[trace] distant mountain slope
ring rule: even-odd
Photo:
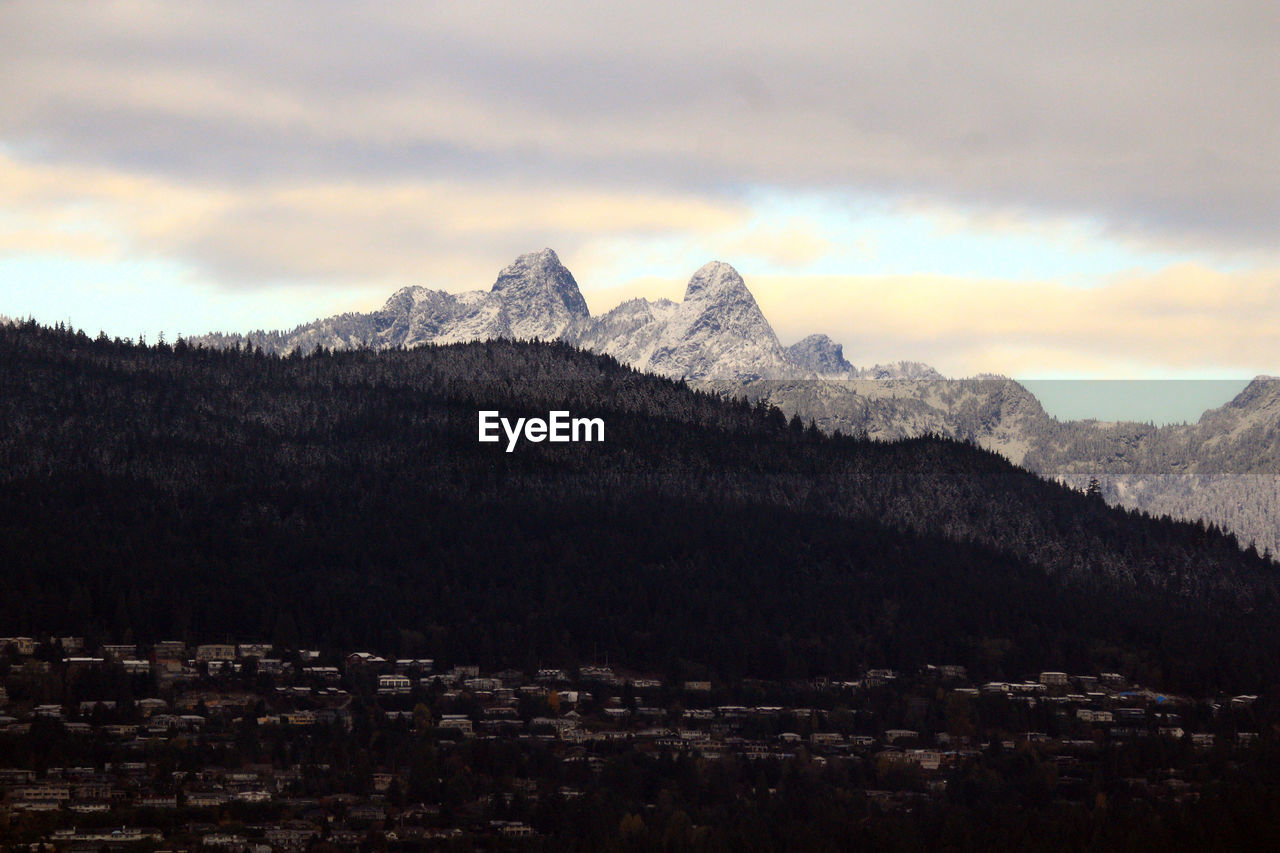
[[[1243,546],[1280,553],[1280,379],[1258,378],[1228,404],[1205,413],[1196,424],[1158,427],[1136,423],[1062,422],[1048,416],[1033,395],[1019,384],[1006,378],[953,380],[705,382],[702,386],[726,394],[744,393],[816,421],[821,428],[891,440],[930,433],[971,440],[1043,476],[1083,489],[1089,479],[1098,478],[1108,501],[1159,515],[1206,520],[1234,532]]]
[[[1116,669],[1171,687],[1253,689],[1280,678],[1277,569],[1202,526],[1145,519],[1040,479],[975,446],[933,438],[891,443],[829,438],[767,407],[721,399],[558,343],[492,342],[284,357],[163,345],[145,348],[23,325],[0,328],[0,567],[0,609],[12,633],[72,631],[105,637],[298,638],[348,647],[376,640],[392,648],[403,631],[426,637],[441,658],[484,663],[579,659],[595,646],[634,664],[675,673],[692,660],[727,674],[808,675],[944,659],[968,665],[976,677],[1013,677],[1029,668]],[[560,408],[605,419],[606,442],[598,444],[525,443],[513,452],[477,441],[477,408],[523,417]]]

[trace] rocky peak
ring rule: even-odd
[[[500,272],[490,292],[500,299],[506,312],[514,336],[520,338],[553,338],[558,336],[576,319],[589,316],[589,311],[575,279],[550,248],[522,255]]]
[[[688,282],[684,300],[673,313],[647,366],[650,370],[667,375],[695,378],[775,378],[787,373],[786,361],[775,334],[741,277],[733,267],[721,262],[711,262],[699,269]]]
[[[877,364],[869,368],[860,369],[856,373],[856,378],[865,379],[888,380],[896,379],[911,380],[940,380],[944,378],[936,369],[924,363],[911,361],[900,361],[892,364]],[[976,377],[978,378],[1003,380],[1006,378],[992,374]]]
[[[402,313],[410,311],[431,292],[420,286],[407,286],[396,291],[384,304],[382,311],[388,313]]]
[[[704,302],[747,302],[754,306],[756,302],[739,273],[729,264],[718,261],[711,261],[695,272],[688,283],[684,297],[684,304]]]
[[[815,374],[821,378],[846,378],[854,371],[853,366],[844,359],[842,345],[836,343],[825,334],[813,334],[786,348],[785,353],[788,362],[802,372]]]

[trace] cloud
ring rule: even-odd
[[[1156,363],[1274,371],[1280,190],[1280,20],[1265,2],[1006,4],[901,0],[857,4],[722,2],[431,4],[391,2],[372,4],[124,1],[69,5],[18,1],[0,6],[0,258],[55,255],[121,265],[147,258],[184,270],[228,299],[269,292],[278,313],[294,287],[299,321],[314,316],[334,293],[360,291],[368,304],[407,282],[455,290],[485,286],[516,253],[556,247],[599,309],[621,294],[680,296],[689,272],[712,256],[738,264],[785,340],[827,330],[861,361],[922,358],[952,372],[1146,369]],[[901,224],[922,212],[938,222],[937,235],[903,227],[862,235],[819,214],[813,221],[755,204],[761,193],[775,200],[820,195],[836,206],[869,198],[898,200],[885,216]],[[1119,241],[1197,262],[1101,279],[1095,266],[1114,270]],[[1016,245],[1004,279],[939,274]],[[924,236],[917,275],[803,275],[809,271],[896,272],[915,246],[893,235]],[[1038,259],[1036,240],[1055,252]]]
[[[731,195],[745,184],[917,194],[955,205],[1092,216],[1117,230],[1231,249],[1272,247],[1280,225],[1280,53],[1280,22],[1269,2],[945,4],[916,0],[864,4],[628,3],[591,8],[550,0],[536,4],[379,4],[356,9],[305,4],[103,2],[89,6],[22,2],[0,6],[0,83],[6,92],[0,135],[47,158],[216,182],[433,180],[554,181],[657,193],[672,188]]]
[[[303,182],[257,187],[179,183],[171,178],[129,174],[104,167],[33,164],[0,155],[0,208],[14,226],[0,242],[0,252],[11,254],[57,251],[84,257],[177,257],[229,289],[295,280],[311,283],[386,282],[388,287],[426,278],[429,285],[452,289],[486,286],[503,262],[523,251],[552,244],[571,256],[576,247],[617,234],[634,236],[712,232],[736,227],[747,214],[744,205],[678,194],[643,194],[577,186],[543,186],[445,179],[393,182]]]
[[[984,372],[1023,376],[1129,378],[1164,374],[1187,375],[1206,370],[1243,376],[1274,372],[1276,352],[1280,352],[1280,268],[1225,272],[1194,264],[1181,264],[1154,271],[1119,275],[1098,286],[1084,289],[1051,281],[984,280],[924,275],[910,276],[752,277],[747,283],[785,344],[818,330],[845,344],[847,358],[860,364],[901,359],[923,360],[956,377]]]

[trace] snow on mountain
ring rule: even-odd
[[[1109,499],[1157,513],[1214,520],[1279,553],[1280,462],[1280,381],[1260,377],[1227,405],[1206,413],[1197,424],[1155,428],[1137,424],[1060,423],[1047,416],[1033,395],[1013,381],[998,375],[948,381],[927,364],[903,361],[858,369],[844,358],[842,347],[824,335],[812,335],[784,349],[737,270],[721,261],[704,265],[689,281],[683,301],[633,299],[592,318],[574,278],[551,249],[522,255],[501,272],[490,290],[454,294],[415,286],[400,289],[376,312],[333,316],[284,332],[256,332],[245,336],[213,334],[190,341],[216,347],[247,344],[274,352],[362,347],[382,348],[496,338],[558,338],[640,369],[693,381],[699,386],[729,395],[765,399],[824,428],[888,439],[931,433],[971,439],[1042,475],[1075,485],[1099,475]]]
[[[578,321],[565,332],[563,338],[574,345],[596,352],[612,355],[623,363],[639,367],[649,364],[655,350],[662,345],[668,325],[680,307],[678,303],[664,299],[651,302],[640,297],[623,303],[603,315]]]
[[[534,253],[522,255],[500,273],[491,291],[491,297],[499,301],[506,311],[510,337],[522,339],[551,339],[559,337],[574,320],[589,317],[589,311],[575,279],[550,248]]]
[[[689,281],[683,300],[667,321],[660,340],[646,364],[637,366],[663,375],[701,378],[712,376],[741,379],[782,377],[791,370],[775,334],[737,271],[726,263],[715,261],[701,267]]]
[[[592,318],[575,279],[551,249],[522,255],[500,272],[491,290],[453,294],[412,285],[394,293],[380,310],[366,314],[346,314],[316,321],[288,332],[254,333],[244,338],[212,335],[202,341],[211,345],[227,345],[243,340],[270,351],[288,352],[296,349],[411,346],[493,338],[560,339],[593,351],[609,354],[636,368],[674,377],[748,379],[812,376],[813,372],[791,363],[741,276],[728,263],[712,262],[699,269],[689,281],[683,302],[631,300],[600,316]]]
[[[870,368],[857,370],[855,378],[861,379],[882,380],[900,379],[905,380],[943,380],[944,376],[931,366],[919,362],[909,361],[900,361],[892,364],[877,364]],[[1004,377],[993,377],[999,379]]]
[[[819,378],[842,379],[851,378],[857,370],[843,357],[843,347],[824,334],[813,334],[786,348],[784,352],[790,364]]]
[[[703,266],[689,280],[683,301],[633,299],[593,318],[573,276],[551,248],[519,257],[500,272],[490,290],[453,293],[416,286],[401,288],[380,309],[366,314],[352,313],[321,319],[286,332],[255,332],[245,336],[212,334],[192,341],[218,347],[244,343],[284,354],[293,350],[406,347],[498,338],[560,339],[589,350],[608,354],[635,368],[673,377],[747,381],[765,379],[941,379],[934,369],[911,361],[858,369],[844,359],[841,346],[824,335],[813,335],[784,350],[740,274],[730,265],[716,260]]]

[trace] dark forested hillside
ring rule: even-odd
[[[633,666],[681,672],[800,677],[946,659],[992,679],[1038,668],[1117,669],[1167,687],[1251,690],[1280,675],[1276,566],[1204,526],[1148,519],[1033,476],[972,445],[931,438],[885,443],[822,435],[774,409],[721,399],[560,344],[501,341],[401,350],[270,356],[248,351],[134,345],[26,324],[0,329],[0,634],[66,631],[109,639],[214,636],[349,646],[362,643],[487,664],[569,663],[606,653]],[[606,422],[603,444],[481,444],[475,439],[481,407],[512,417],[563,409]]]

